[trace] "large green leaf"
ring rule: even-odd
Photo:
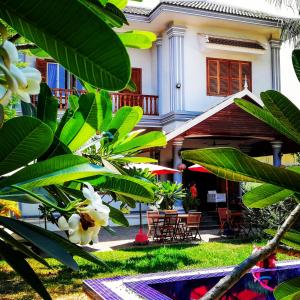
[[[145,181],[128,176],[112,174],[108,174],[84,180],[89,182],[98,188],[110,191],[133,199],[137,201],[148,203],[152,203],[154,200],[153,184],[145,182]]]
[[[16,249],[21,252],[28,257],[32,258],[49,268],[51,268],[51,267],[46,260],[37,254],[29,248],[30,247],[25,246],[23,242],[18,241],[12,237],[12,235],[8,233],[3,229],[0,229],[0,238],[9,244]]]
[[[1,0],[0,17],[10,25],[18,32],[44,50],[54,59],[79,78],[101,88],[108,90],[121,90],[125,88],[130,78],[130,63],[127,51],[115,32],[100,18],[78,0],[74,1],[66,0],[38,0],[33,2],[26,0]],[[41,17],[41,12],[48,12]]]
[[[281,242],[289,246],[298,250],[300,250],[300,232],[295,230],[290,230],[286,232],[281,240]],[[269,229],[265,230],[266,233],[272,236],[275,236],[277,233],[277,231],[273,229]]]
[[[158,160],[147,157],[127,157],[113,158],[112,156],[111,161],[116,162],[125,163],[123,164],[134,163],[157,163],[157,161]]]
[[[124,24],[129,25],[129,24],[124,14],[118,7],[111,3],[106,3],[106,5],[104,5],[98,0],[79,0],[80,2],[88,8],[105,22],[110,26],[120,28]]]
[[[57,118],[58,104],[58,100],[53,96],[51,91],[49,87],[48,87],[46,83],[41,83],[41,88],[40,93],[38,97],[37,114],[37,118],[39,119],[45,123],[55,132],[57,127]]]
[[[300,277],[296,277],[296,278],[291,279],[282,283],[277,286],[274,292],[274,297],[275,295],[276,300],[295,300],[300,299]]]
[[[109,216],[113,223],[114,223],[121,226],[128,227],[129,227],[129,223],[125,216],[124,215],[121,211],[108,204],[104,203],[106,205],[110,208],[110,212]]]
[[[300,113],[298,108],[286,97],[277,91],[270,90],[265,92],[261,93],[261,98],[264,103],[266,108],[272,113],[272,115],[286,127],[296,132],[300,135]]]
[[[0,129],[2,127],[4,120],[4,108],[2,104],[0,104]]]
[[[100,111],[101,107],[100,97],[97,97],[92,93],[80,95],[79,102],[79,107],[76,111],[71,119],[65,124],[60,135],[60,140],[70,148],[70,150],[75,151],[77,150],[95,134],[97,129],[99,125],[98,122],[102,124],[102,119],[98,121],[98,116],[102,117],[101,113],[97,114],[99,109]]]
[[[26,167],[9,177],[0,182],[0,188],[13,185],[17,185],[23,188],[28,189],[56,184],[60,184],[65,182],[96,175],[107,172],[106,168],[90,164],[88,160],[82,157],[69,154],[55,157]]]
[[[156,39],[156,35],[155,34],[151,32],[134,30],[132,31],[121,33],[119,33],[119,37],[126,47],[136,48],[141,49],[147,49],[151,48],[153,43]]]
[[[48,126],[39,120],[34,118],[24,116],[22,117],[14,118],[6,122],[0,130],[0,142],[1,146],[0,157],[0,175],[10,172],[29,163],[45,152],[51,144],[53,137],[53,132]]]
[[[16,233],[43,251],[64,264],[74,270],[78,270],[78,266],[73,258],[56,240],[52,239],[47,235],[39,231],[39,227],[20,221],[11,218],[1,217],[0,215],[0,224],[7,228]]]
[[[117,145],[114,149],[114,154],[130,152],[135,152],[144,149],[155,147],[161,147],[166,145],[166,139],[165,135],[161,132],[157,131],[152,131],[143,135],[135,137],[127,142]]]
[[[260,162],[257,160],[248,156],[236,149],[228,147],[223,148],[213,148],[183,151],[182,154],[183,159],[184,159],[203,166],[220,177],[235,181],[263,182],[273,184],[292,191],[300,192],[300,174],[283,168],[274,167],[268,164]],[[300,167],[295,167],[295,169],[299,169]]]
[[[107,131],[108,131],[114,135],[114,141],[121,140],[129,133],[130,133],[139,122],[141,120],[143,113],[142,108],[137,106],[133,107],[131,107],[125,106],[118,110],[115,116],[112,120],[107,129]]]
[[[297,49],[293,50],[292,56],[292,60],[295,72],[298,79],[300,82],[300,49]]]
[[[54,251],[54,255],[53,257],[57,259],[68,266],[69,264],[72,269],[77,269],[78,267],[75,261],[65,254],[70,254],[73,256],[78,256],[83,258],[89,261],[99,265],[107,265],[95,256],[85,251],[80,247],[72,243],[61,236],[52,232],[31,224],[10,218],[0,217],[0,223],[4,223],[6,227],[11,229],[12,231],[17,232],[22,236],[30,241],[51,256]],[[52,243],[55,248],[47,249]],[[39,238],[41,235],[43,238],[41,241]],[[65,255],[67,259],[65,262]],[[49,245],[47,248],[47,243]]]
[[[262,121],[266,123],[273,128],[290,139],[294,141],[299,144],[300,144],[300,133],[297,132],[290,129],[286,127],[270,113],[267,109],[263,109],[243,99],[235,99],[235,103],[241,108],[250,114]]]
[[[0,240],[0,254],[13,269],[32,287],[43,299],[47,300],[51,300],[51,298],[47,291],[43,285],[39,278],[32,269],[28,263],[22,256],[19,252],[15,251],[12,246],[9,245]]]
[[[263,208],[273,204],[275,204],[286,199],[294,194],[294,192],[271,184],[263,184],[246,193],[243,197],[243,203],[250,208]]]

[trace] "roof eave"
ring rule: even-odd
[[[236,22],[249,23],[247,24],[259,25],[276,28],[281,28],[280,20],[268,20],[259,18],[229,14],[218,12],[212,11],[208,11],[196,8],[179,6],[165,3],[161,3],[153,9],[149,15],[140,15],[129,13],[125,13],[125,15],[129,21],[134,22],[141,22],[150,23],[160,15],[165,12],[180,13],[189,15],[198,16],[216,19],[233,21]]]

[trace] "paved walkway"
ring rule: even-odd
[[[111,251],[117,249],[125,248],[134,246],[135,237],[139,229],[139,226],[131,226],[127,228],[123,227],[112,227],[114,234],[111,233],[102,228],[99,235],[99,243],[93,245],[89,245],[84,248],[90,251]],[[213,229],[211,230],[204,230],[200,231],[200,236],[201,234],[202,241],[207,242],[221,238],[218,233],[219,229]],[[30,219],[26,219],[26,221],[36,225],[44,228],[45,225],[43,220],[35,218]],[[49,222],[47,222],[47,229],[58,233],[63,234],[62,232],[59,232],[57,227]],[[143,229],[146,234],[147,232],[147,226],[144,226]],[[157,243],[150,241],[150,244],[156,245]]]
[[[91,246],[86,247],[92,251],[94,250],[103,251],[111,251],[116,249],[120,249],[134,246],[134,240],[139,228],[138,226],[131,226],[128,228],[118,227],[114,227],[115,235],[112,235],[105,230],[101,229],[99,238],[100,242]],[[218,235],[218,228],[213,230],[207,230],[199,231],[203,242],[210,242],[208,241],[219,239],[221,235]],[[144,227],[144,232],[147,232],[147,226]],[[156,245],[158,243],[150,242],[150,244]]]

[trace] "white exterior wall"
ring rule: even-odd
[[[184,83],[185,111],[191,111],[202,112],[207,110],[221,102],[225,97],[207,96],[206,57],[211,57],[236,60],[248,61],[252,61],[252,85],[254,94],[258,95],[263,91],[271,89],[272,85],[271,68],[271,53],[268,41],[269,37],[251,31],[237,31],[215,27],[211,27],[205,28],[186,25],[187,29],[184,38]],[[132,63],[132,67],[142,67],[143,94],[148,94],[157,95],[157,78],[156,45],[150,50],[145,50],[129,49],[130,56]],[[199,34],[209,34],[231,38],[252,40],[260,42],[267,50],[262,54],[245,53],[235,51],[237,47],[231,47],[232,51],[212,49],[206,48],[201,44]],[[160,100],[159,98],[162,116],[170,112],[170,69],[169,62],[170,56],[169,43],[169,39],[165,31],[162,35],[162,92],[163,96]],[[244,51],[248,51],[245,47]]]
[[[132,68],[142,68],[142,94],[153,95],[157,95],[156,84],[156,68],[155,66],[156,62],[155,47],[153,47],[153,49],[144,50],[136,49],[131,49],[133,48],[128,49],[129,55],[130,55],[131,63]]]
[[[202,112],[207,110],[221,102],[225,97],[207,96],[206,60],[207,57],[219,58],[237,60],[248,61],[252,62],[252,84],[254,94],[259,95],[260,92],[271,88],[272,84],[271,79],[271,56],[268,40],[264,37],[255,35],[248,32],[244,35],[240,32],[239,33],[231,31],[222,31],[214,28],[202,30],[194,27],[188,27],[186,32],[185,39],[185,91],[186,111],[197,111]],[[206,34],[210,34],[224,36],[234,38],[245,38],[261,42],[267,49],[264,54],[255,54],[205,48],[201,44],[199,34],[204,32]],[[232,46],[233,51],[236,48]]]

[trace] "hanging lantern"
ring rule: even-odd
[[[181,163],[183,164],[179,164],[177,167],[178,170],[183,171],[187,168],[185,164]]]

